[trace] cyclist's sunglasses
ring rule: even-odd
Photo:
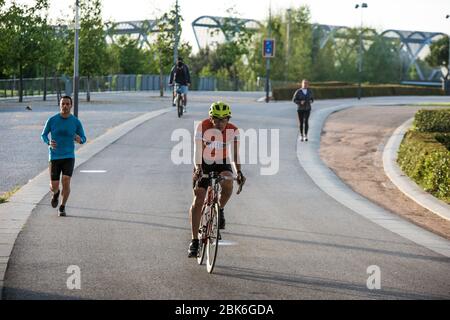
[[[224,122],[229,120],[231,118],[229,117],[222,118],[212,117],[212,119],[216,122]]]

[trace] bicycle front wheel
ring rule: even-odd
[[[206,246],[207,256],[207,269],[208,273],[212,273],[214,268],[217,256],[218,249],[219,235],[219,210],[217,202],[215,205],[211,207],[211,218],[209,228],[209,233]]]
[[[178,94],[177,101],[177,105],[178,117],[180,118],[182,116],[183,112],[183,105],[182,98],[180,94]]]
[[[204,261],[207,235],[207,218],[208,214],[207,210],[209,210],[209,209],[206,205],[202,211],[202,214],[198,233],[199,245],[199,249],[197,257],[197,261],[200,266]]]

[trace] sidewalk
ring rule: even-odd
[[[382,207],[416,224],[445,238],[450,240],[450,221],[430,211],[418,203],[425,192],[416,192],[408,198],[392,181],[403,180],[402,190],[411,189],[415,184],[399,170],[394,170],[397,150],[403,136],[395,133],[397,128],[414,115],[416,111],[425,107],[411,106],[392,106],[386,107],[374,106],[347,109],[329,116],[324,127],[321,145],[321,157],[328,166],[348,185],[355,191]],[[431,202],[439,204],[440,201],[427,194],[427,198],[432,198]],[[393,134],[397,142],[394,147],[390,139]],[[383,164],[383,154],[386,159]]]
[[[30,215],[40,201],[49,193],[48,182],[48,171],[44,170],[37,176],[31,180],[9,199],[7,203],[0,205],[0,299],[3,286],[4,279],[8,263],[13,247],[18,235],[25,225]],[[165,108],[160,110],[147,113],[141,116],[128,121],[118,126],[96,139],[92,143],[88,143],[81,149],[77,153],[76,169],[93,156],[98,153],[118,139],[132,130],[141,124],[149,120],[173,110],[169,108]]]

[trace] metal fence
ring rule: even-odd
[[[160,75],[129,75],[117,74],[119,75],[100,76],[90,77],[88,82],[88,77],[80,77],[79,88],[80,92],[87,92],[88,88],[90,92],[127,91],[141,91],[160,90]],[[233,80],[210,77],[192,77],[192,82],[190,90],[211,91],[264,91],[265,80],[263,78],[249,81]],[[41,78],[29,78],[23,79],[23,92],[24,96],[42,96],[44,93],[44,88],[46,88],[46,94],[64,94],[71,95],[73,87],[72,78],[67,76],[59,76],[61,77]],[[19,89],[19,79],[15,78],[11,79],[0,79],[0,97],[18,97]],[[166,92],[170,90],[168,84],[170,76],[164,75],[162,83],[163,88]]]
[[[61,77],[50,77],[46,79],[42,78],[25,78],[22,80],[23,92],[23,96],[40,96],[44,94],[44,87],[46,90],[46,94],[55,94],[59,93],[64,92],[67,84],[65,79]],[[20,80],[17,77],[12,79],[0,79],[0,97],[18,97],[19,93]]]

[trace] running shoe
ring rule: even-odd
[[[58,192],[53,194],[51,201],[51,204],[53,208],[56,208],[58,204],[59,194],[60,194],[60,190],[58,190]]]

